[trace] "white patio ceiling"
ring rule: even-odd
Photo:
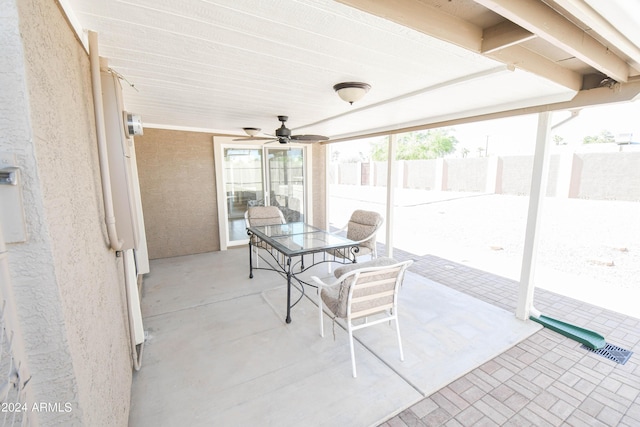
[[[141,115],[145,126],[188,129],[242,135],[242,127],[257,127],[270,134],[279,125],[276,115],[289,115],[288,125],[296,133],[322,134],[337,138],[571,100],[583,87],[583,80],[592,88],[607,76],[618,82],[633,81],[639,73],[640,53],[640,7],[637,1],[560,0],[556,1],[496,0],[403,0],[397,1],[257,0],[142,0],[133,2],[112,0],[63,0],[62,6],[84,42],[87,29],[98,32],[100,55],[108,60],[108,65],[136,87],[124,86],[125,108]],[[373,87],[366,97],[352,106],[339,99],[331,87],[343,81],[364,81]]]

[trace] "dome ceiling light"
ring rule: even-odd
[[[243,129],[247,135],[252,137],[258,135],[258,134],[261,130],[260,128],[248,127],[243,128]]]
[[[340,98],[352,105],[355,102],[363,98],[365,94],[369,91],[371,87],[369,84],[360,82],[342,82],[344,83],[339,83],[333,86],[333,88],[338,94]]]

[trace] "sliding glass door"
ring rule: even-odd
[[[305,147],[288,145],[284,147],[254,144],[222,143],[216,145],[216,150],[222,160],[218,165],[222,170],[222,181],[218,187],[219,213],[221,218],[226,218],[221,223],[221,238],[225,240],[224,247],[244,244],[248,241],[244,218],[245,211],[251,206],[267,205],[276,206],[282,211],[287,222],[305,221]]]
[[[266,152],[268,180],[269,204],[280,208],[287,222],[293,222],[304,221],[304,152],[303,148],[267,148]]]
[[[230,241],[247,239],[244,214],[248,206],[263,203],[264,197],[262,148],[234,148],[228,147],[223,149],[224,155],[224,161],[223,165],[224,171],[223,178],[226,197],[227,226]]]

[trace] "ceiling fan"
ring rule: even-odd
[[[328,137],[320,135],[291,135],[291,130],[286,127],[284,123],[288,120],[288,116],[282,116],[282,115],[277,118],[281,122],[281,126],[275,130],[275,135],[257,136],[260,132],[260,128],[242,128],[249,136],[249,138],[234,139],[234,141],[266,140],[265,143],[278,142],[281,144],[287,144],[291,142],[306,143],[310,143],[328,140]]]

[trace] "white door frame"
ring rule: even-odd
[[[260,141],[248,141],[242,142],[232,141],[238,137],[231,137],[213,136],[214,156],[214,168],[215,172],[219,230],[220,250],[226,250],[230,247],[240,246],[248,243],[248,239],[230,242],[229,238],[228,215],[224,177],[224,149],[229,147],[248,148],[254,149],[261,148],[265,154],[268,148],[279,148],[278,144],[269,145],[265,146],[264,142]],[[304,166],[303,170],[304,190],[304,199],[303,203],[306,222],[312,221],[311,214],[313,208],[312,203],[311,191],[312,187],[310,168],[312,164],[312,150],[308,149],[307,144],[298,144],[290,143],[286,147],[299,148],[303,148]],[[263,190],[264,194],[268,194],[269,187],[267,161],[266,154],[262,156],[263,170]]]

